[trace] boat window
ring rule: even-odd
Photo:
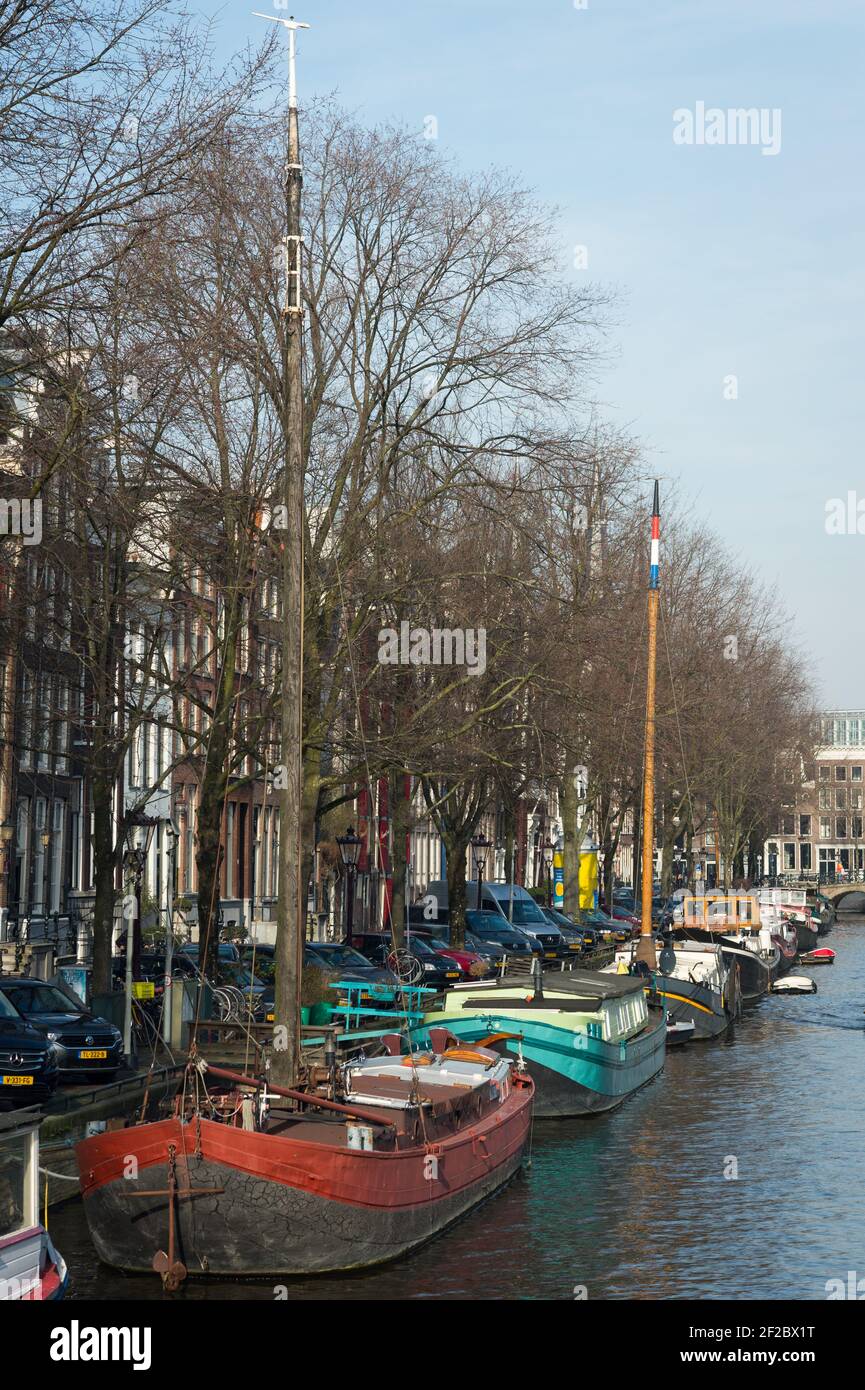
[[[0,1145],[0,1239],[33,1224],[34,1216],[27,1209],[28,1173],[31,1139],[29,1133],[5,1139]]]

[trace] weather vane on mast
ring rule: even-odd
[[[289,38],[288,56],[289,72],[289,108],[296,108],[297,104],[296,83],[296,30],[310,28],[309,24],[295,20],[293,16],[284,19],[277,16],[265,14],[261,12],[252,12],[254,16],[280,24],[287,29]]]

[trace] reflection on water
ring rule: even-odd
[[[375,1273],[288,1283],[282,1293],[290,1299],[521,1298],[569,1299],[584,1285],[589,1298],[826,1298],[826,1280],[865,1273],[865,1228],[859,1194],[865,1138],[865,1029],[865,918],[842,918],[827,941],[838,953],[835,966],[814,969],[818,994],[769,998],[748,1012],[731,1041],[688,1046],[669,1055],[664,1073],[614,1114],[583,1121],[542,1121],[535,1125],[531,1167],[503,1192],[423,1250]],[[126,1299],[164,1298],[157,1278],[125,1278],[99,1265],[91,1249],[80,1202],[51,1214],[51,1234],[70,1265],[73,1298]],[[273,1284],[188,1283],[174,1299],[274,1299]]]

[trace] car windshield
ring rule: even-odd
[[[436,952],[425,938],[411,935],[409,943],[410,950],[415,954],[421,956],[435,956]]]
[[[5,996],[1,991],[0,994],[0,1017],[5,1018],[17,1018],[21,1016],[10,1001]]]
[[[262,980],[269,983],[275,981],[275,964],[273,958],[266,956],[255,956],[255,970]]]
[[[353,968],[368,967],[369,963],[365,957],[359,952],[350,946],[342,944],[313,944],[312,951],[329,967],[341,967],[348,966]]]
[[[241,987],[261,987],[263,982],[249,970],[241,965],[231,962],[221,962],[219,974],[222,979]]]
[[[515,924],[521,925],[525,924],[540,925],[550,925],[538,906],[534,901],[515,899],[512,905],[513,909],[511,919]]]
[[[516,934],[511,929],[506,926],[502,927],[484,925],[483,932],[484,936],[494,940],[512,940],[516,938]]]
[[[448,942],[439,938],[434,937],[424,938],[433,949],[441,951],[446,951],[449,949]]]
[[[85,1011],[81,1005],[59,990],[47,984],[3,985],[5,995],[22,1014],[59,1012],[66,1013],[81,1013]]]

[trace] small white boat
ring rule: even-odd
[[[0,1301],[50,1301],[62,1298],[67,1284],[67,1270],[65,1262],[54,1247],[46,1230],[39,1220],[39,1132],[42,1116],[40,1110],[29,1108],[0,1114]]]
[[[816,982],[808,977],[801,975],[788,975],[774,981],[771,987],[771,993],[798,994],[810,994],[818,992]]]

